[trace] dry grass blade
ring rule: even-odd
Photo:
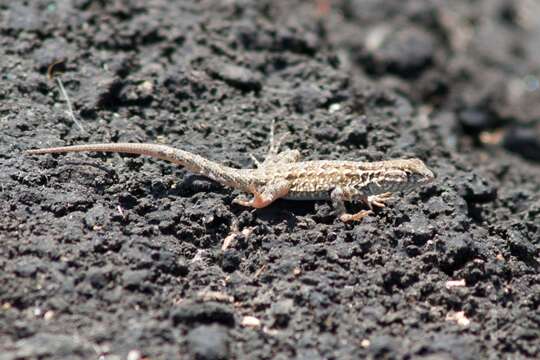
[[[60,60],[53,63],[48,67],[47,74],[49,80],[55,80],[59,87],[61,93],[64,98],[68,108],[68,113],[73,121],[79,128],[84,134],[85,130],[81,123],[77,119],[74,113],[71,101],[63,85],[63,83],[59,77],[54,74],[58,72],[57,70],[58,66],[64,64],[66,60]]]

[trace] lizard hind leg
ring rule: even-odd
[[[282,135],[276,140],[275,135],[275,119],[273,119],[271,125],[269,136],[269,142],[268,157],[277,155],[281,146],[281,145],[285,139],[288,135],[288,133],[285,133]]]
[[[279,149],[282,143],[289,134],[283,134],[276,142],[275,137],[275,120],[273,120],[272,123],[269,137],[270,141],[270,145],[266,156],[263,162],[260,162],[254,155],[250,153],[249,155],[254,164],[256,168],[263,168],[272,165],[282,163],[292,163],[297,162],[301,160],[301,153],[297,150],[286,149],[286,150],[280,152]]]
[[[258,167],[264,167],[269,165],[282,164],[287,164],[297,162],[301,160],[301,153],[297,150],[293,150],[289,149],[273,155],[269,154],[263,163]]]
[[[271,125],[269,136],[269,145],[268,154],[276,155],[279,151],[279,148],[283,139],[284,138],[280,138],[276,143],[275,136],[275,119],[273,119]]]
[[[263,167],[275,164],[283,163],[292,163],[297,162],[301,160],[301,153],[297,150],[287,149],[280,152],[280,148],[284,140],[288,137],[288,133],[284,134],[276,140],[275,135],[275,120],[272,121],[269,138],[270,143],[267,155],[262,164],[258,164],[257,167]]]
[[[253,198],[250,200],[246,200],[238,197],[233,200],[233,203],[238,204],[244,206],[256,208],[263,208],[269,205],[279,198],[286,196],[289,190],[289,185],[288,181],[283,180],[268,184],[263,187],[262,191],[252,190]]]
[[[254,164],[255,164],[256,168],[260,168],[262,165],[256,157],[251,153],[249,153],[249,155]]]

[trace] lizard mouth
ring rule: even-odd
[[[416,174],[417,180],[420,183],[429,183],[436,179],[436,175],[433,171],[426,167],[422,168],[424,169],[419,169]]]
[[[436,177],[436,174],[430,170],[427,169],[424,175],[424,181],[428,183],[434,181]]]

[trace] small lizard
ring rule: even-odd
[[[299,150],[287,150],[279,152],[281,140],[274,142],[273,125],[270,136],[270,150],[265,160],[261,163],[254,158],[257,167],[253,169],[238,169],[222,165],[195,154],[165,145],[142,143],[108,143],[46,148],[25,151],[29,155],[76,152],[106,152],[144,155],[168,161],[181,166],[194,173],[202,175],[222,184],[253,195],[251,201],[237,197],[232,203],[255,208],[264,208],[280,198],[295,200],[331,200],[340,219],[345,222],[360,220],[372,212],[374,206],[383,207],[394,192],[409,190],[417,186],[428,183],[434,179],[434,175],[421,160],[414,158],[371,162],[337,161],[322,160],[314,161],[302,161]],[[346,212],[345,201],[359,201],[364,203],[370,208],[353,214]]]

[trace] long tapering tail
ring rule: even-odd
[[[205,176],[226,186],[237,188],[244,191],[249,189],[251,180],[249,175],[245,170],[241,170],[222,165],[195,154],[165,145],[144,143],[104,143],[100,144],[90,144],[29,150],[24,153],[30,155],[34,155],[54,153],[85,152],[98,152],[121,153],[150,156],[151,157],[168,161],[184,167],[191,172]]]

